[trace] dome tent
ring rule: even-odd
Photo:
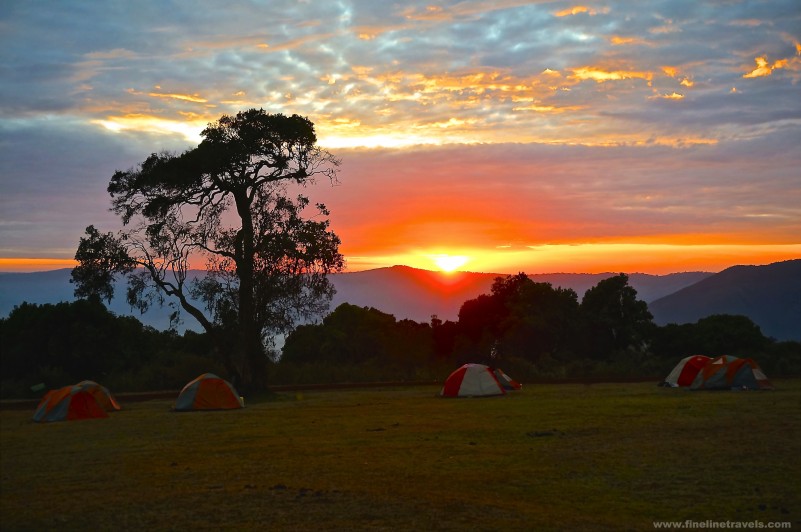
[[[663,381],[662,385],[673,387],[685,387],[690,386],[698,373],[706,364],[712,360],[710,357],[702,355],[696,355],[683,358],[678,363]]]
[[[78,386],[73,385],[49,391],[40,402],[32,419],[37,422],[43,422],[66,421],[109,417],[106,412],[98,403],[92,394]]]
[[[174,410],[179,411],[237,409],[243,407],[243,403],[238,393],[229,382],[211,373],[205,373],[185,385],[177,398]]]
[[[491,368],[482,364],[465,364],[451,373],[444,383],[440,396],[445,397],[475,397],[504,395],[507,393]]]
[[[696,376],[690,388],[692,390],[721,390],[730,389],[753,390],[770,390],[774,388],[756,362],[749,358],[740,358],[729,356],[720,356],[707,363]]]
[[[85,380],[78,383],[77,386],[93,395],[98,404],[106,411],[118,411],[122,409],[119,404],[107,388],[93,381]]]

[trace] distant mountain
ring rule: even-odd
[[[332,275],[331,279],[337,290],[331,305],[332,309],[345,302],[359,306],[373,307],[383,312],[394,315],[397,319],[409,319],[419,322],[429,322],[433,314],[444,320],[456,320],[459,309],[464,301],[474,298],[483,293],[488,293],[497,274],[463,272],[445,273],[416,269],[404,266],[395,266],[365,271]]]
[[[693,323],[699,319],[714,314],[738,314],[747,316],[760,326],[764,334],[780,340],[801,340],[801,259],[762,266],[736,266],[715,274],[704,272],[690,272],[665,275],[629,274],[629,284],[637,290],[639,299],[647,302],[657,324],[678,323]],[[330,309],[344,302],[360,306],[372,307],[401,319],[428,322],[433,314],[444,320],[456,320],[462,303],[483,293],[489,293],[494,279],[504,274],[462,272],[444,273],[399,266],[331,275],[337,290]],[[0,273],[0,317],[8,316],[14,306],[24,301],[40,304],[74,300],[69,269],[33,273]],[[581,300],[586,291],[614,273],[590,274],[554,273],[531,275],[532,280],[575,290]],[[133,315],[146,324],[162,330],[169,326],[170,308],[154,308],[142,315],[130,309],[126,303],[124,286],[118,285],[110,309],[118,315]],[[200,330],[193,319],[186,315],[179,331],[187,329]]]
[[[419,322],[428,322],[433,314],[444,320],[456,320],[461,305],[467,300],[489,292],[494,278],[506,274],[461,272],[447,273],[416,269],[404,265],[358,272],[335,274],[331,278],[338,291],[331,304],[332,309],[345,302],[360,306],[373,307],[401,319],[409,319]],[[70,269],[33,273],[0,273],[0,316],[7,316],[15,306],[25,301],[40,304],[73,300],[73,285],[69,283]],[[714,274],[702,272],[691,272],[660,276],[634,273],[629,276],[630,283],[638,292],[639,298],[648,302],[695,283]],[[573,288],[581,299],[586,290],[615,273],[579,274],[557,273],[531,275],[533,281],[551,283],[554,287]],[[124,286],[118,285],[110,309],[118,315],[133,315],[146,324],[161,330],[168,328],[170,308],[154,308],[142,315],[130,309],[126,303]],[[180,330],[189,329],[198,330],[198,326],[188,316]]]
[[[762,266],[735,266],[652,302],[649,307],[657,324],[678,323],[693,323],[700,319],[713,314],[726,314],[745,315],[758,325],[765,335],[781,340],[801,340],[801,258]]]
[[[75,300],[74,293],[75,286],[70,283],[70,269],[61,269],[51,271],[27,273],[0,273],[0,317],[7,317],[14,307],[24,302],[39,304],[54,304],[62,302],[70,302]],[[117,315],[132,315],[144,324],[163,331],[169,328],[169,317],[172,310],[168,307],[161,308],[155,307],[143,314],[131,309],[126,300],[124,283],[119,283],[115,288],[115,296],[108,308]],[[179,327],[180,333],[187,329],[200,330],[200,326],[196,324],[193,318],[187,316],[183,327]]]

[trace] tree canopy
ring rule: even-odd
[[[275,335],[289,332],[296,323],[325,313],[334,290],[326,275],[344,267],[339,238],[329,229],[328,211],[322,203],[313,205],[305,195],[290,196],[288,184],[306,185],[323,176],[335,184],[340,161],[318,146],[313,124],[306,117],[269,114],[262,110],[254,109],[223,117],[203,130],[201,144],[180,154],[154,153],[135,168],[114,173],[108,186],[113,209],[126,228],[116,234],[102,233],[90,225],[75,254],[79,264],[72,272],[77,296],[112,298],[111,284],[118,274],[128,276],[128,302],[142,311],[169,298],[199,322],[212,338],[231,377],[243,389],[264,386],[266,353]],[[202,262],[208,275],[190,283],[188,269]]]

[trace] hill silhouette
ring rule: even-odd
[[[801,340],[801,258],[763,266],[734,266],[716,274],[705,272],[688,272],[665,275],[629,274],[629,284],[637,290],[639,299],[647,302],[657,324],[678,323],[691,323],[712,314],[733,314],[746,316],[759,325],[764,334],[780,340]],[[507,274],[463,272],[445,273],[399,266],[331,275],[337,291],[331,304],[332,310],[344,301],[359,306],[372,307],[401,319],[428,322],[434,314],[443,320],[457,320],[460,306],[467,300],[489,292],[494,278]],[[0,316],[7,316],[15,306],[25,302],[41,304],[74,300],[69,268],[51,271],[30,273],[0,273]],[[531,275],[532,280],[575,290],[580,300],[588,289],[616,273],[554,273]],[[171,309],[154,307],[143,315],[131,309],[125,301],[125,286],[121,283],[115,288],[115,297],[108,308],[117,315],[133,315],[145,324],[160,330],[168,328]],[[201,329],[188,315],[178,327],[178,332]],[[204,275],[201,270],[192,275]]]
[[[801,340],[801,258],[762,266],[734,266],[650,303],[649,307],[657,324],[662,325],[669,323],[693,323],[702,318],[716,314],[730,314],[747,316],[762,329],[763,334],[781,340]]]

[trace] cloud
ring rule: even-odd
[[[791,60],[787,59],[781,59],[776,61],[771,65],[766,57],[755,57],[756,68],[750,72],[743,75],[744,78],[752,78],[770,76],[774,70],[779,69],[786,68]]]
[[[570,8],[564,9],[554,13],[554,16],[559,17],[571,16],[572,15],[587,14],[592,16],[597,15],[601,13],[608,13],[610,8],[604,8],[600,10],[584,6],[575,6]]]
[[[0,174],[2,178],[0,190],[0,257],[44,257],[71,258],[85,227],[93,223],[113,229],[118,226],[118,220],[108,211],[110,204],[106,188],[114,171],[127,169],[142,161],[155,147],[179,150],[187,144],[175,137],[120,133],[108,136],[101,128],[75,121],[40,120],[26,120],[12,123],[4,122],[0,128]]]
[[[612,71],[608,71],[600,68],[592,67],[582,67],[573,69],[573,76],[579,80],[592,80],[601,83],[614,80],[639,79],[644,79],[650,81],[653,77],[653,73],[649,72],[625,71],[620,70]]]

